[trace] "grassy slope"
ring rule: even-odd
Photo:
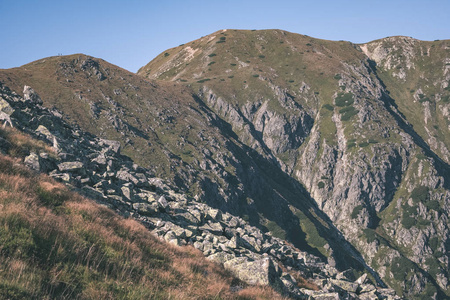
[[[205,260],[201,253],[190,247],[174,247],[158,240],[142,225],[131,219],[124,219],[110,210],[103,207],[70,191],[47,176],[33,173],[19,163],[31,148],[38,152],[51,152],[50,148],[15,131],[1,129],[0,136],[10,142],[9,153],[18,157],[14,158],[0,154],[0,263],[0,299],[30,299],[69,298],[92,299],[275,299],[280,297],[268,288],[248,287],[238,292],[231,292],[229,287],[237,282],[219,266]]]
[[[70,122],[75,122],[84,130],[104,138],[121,141],[122,152],[141,165],[152,169],[156,175],[168,178],[174,175],[170,168],[177,168],[178,162],[171,161],[171,155],[182,157],[189,163],[197,152],[208,141],[200,141],[197,135],[200,130],[207,136],[215,136],[214,131],[205,124],[199,112],[200,108],[195,102],[189,89],[178,84],[161,82],[157,83],[150,82],[136,75],[104,61],[80,54],[70,56],[45,58],[15,69],[0,70],[0,79],[16,93],[22,94],[23,85],[29,85],[40,95],[46,107],[55,107],[64,113],[64,117]],[[95,68],[83,67],[85,61],[98,64],[97,70],[103,74],[105,78],[99,81]],[[97,108],[98,114],[94,115],[91,105]],[[194,143],[198,148],[190,146]]]

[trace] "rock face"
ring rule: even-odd
[[[17,128],[52,145],[50,140],[35,129],[43,126],[35,116],[40,116],[47,120],[45,131],[50,133],[58,142],[57,158],[41,153],[31,153],[25,159],[25,163],[37,171],[46,170],[51,176],[76,188],[82,193],[114,209],[121,214],[138,219],[163,240],[176,245],[192,245],[204,253],[210,259],[222,264],[238,278],[248,284],[271,285],[288,296],[300,299],[311,297],[321,300],[329,294],[342,298],[351,297],[365,299],[371,295],[378,297],[388,297],[395,294],[392,290],[377,288],[370,289],[364,279],[357,281],[323,262],[319,258],[293,247],[282,240],[251,226],[241,218],[211,207],[176,191],[161,179],[155,177],[146,169],[135,164],[127,157],[120,154],[116,143],[100,139],[66,123],[46,109],[25,101],[0,84],[0,96],[13,107],[12,120]],[[298,277],[308,281],[316,290],[308,290],[297,283]],[[74,147],[75,138],[77,142]]]

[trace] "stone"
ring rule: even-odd
[[[359,277],[356,281],[356,283],[361,284],[359,285],[366,283],[367,279],[367,275],[365,272],[363,275]]]
[[[109,151],[110,150],[115,153],[118,154],[120,153],[120,146],[121,148],[120,142],[112,140],[100,139],[99,138],[99,142],[100,146],[105,146],[105,145],[109,147]]]
[[[222,217],[222,214],[220,210],[216,209],[209,209],[207,212],[207,214],[212,220],[217,221],[221,221]]]
[[[179,240],[173,231],[169,231],[164,235],[164,239],[165,241],[177,246],[181,245],[180,244]]]
[[[158,199],[158,203],[162,209],[163,208],[165,211],[169,205],[165,197],[163,196],[162,196]]]
[[[88,197],[95,199],[104,199],[106,198],[102,191],[95,189],[89,186],[86,185],[82,187],[82,189],[83,193]]]
[[[132,192],[128,186],[122,186],[121,189],[123,195],[128,201],[132,201]]]
[[[4,113],[8,116],[12,115],[14,111],[14,110],[9,103],[5,100],[1,98],[0,99],[0,111]]]
[[[26,86],[25,84],[23,92],[24,96],[25,97],[23,97],[25,101],[31,101],[32,103],[42,105],[43,103],[43,102],[37,93],[29,86]]]
[[[53,143],[56,138],[45,126],[41,125],[40,124],[36,130],[34,130],[38,133],[39,133],[47,138],[47,140]]]
[[[138,179],[137,179],[125,169],[120,169],[122,170],[117,171],[116,175],[115,175],[117,179],[121,180],[125,182],[131,182],[136,185],[139,182]]]
[[[24,164],[34,171],[40,171],[40,161],[39,157],[36,153],[32,152],[31,154],[24,158]]]
[[[217,235],[221,235],[223,232],[223,228],[220,223],[215,223],[209,222],[199,227],[200,230],[208,231],[212,233]]]
[[[65,162],[58,164],[58,169],[62,172],[66,172],[64,171],[71,172],[78,171],[84,167],[84,165],[83,163],[78,161],[73,161],[75,162]]]
[[[223,264],[228,261],[233,259],[235,255],[223,252],[218,252],[207,257],[207,259],[215,262],[221,264]]]
[[[133,203],[132,207],[135,210],[139,213],[143,215],[150,215],[148,216],[156,215],[158,212],[158,208],[154,203],[148,204],[150,203]]]
[[[346,291],[353,292],[351,293],[356,293],[358,289],[359,285],[356,283],[351,282],[342,280],[334,279],[330,279],[330,282],[334,285]]]
[[[224,267],[232,273],[239,279],[249,284],[254,285],[263,285],[267,286],[275,282],[276,278],[280,275],[278,270],[275,266],[272,260],[268,257],[253,261],[248,261],[248,259],[242,257],[238,257],[228,261],[224,263]]]

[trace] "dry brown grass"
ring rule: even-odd
[[[5,145],[7,154],[13,157],[24,157],[30,154],[30,152],[34,152],[39,153],[43,152],[47,153],[56,158],[55,149],[42,141],[36,140],[14,128],[7,127],[5,128],[0,128],[0,136],[6,140],[11,144]]]
[[[279,295],[269,288],[255,287],[245,287],[237,292],[230,291],[230,287],[236,280],[220,266],[206,260],[200,252],[191,247],[176,247],[159,241],[141,224],[134,220],[122,218],[110,210],[74,193],[45,175],[40,175],[29,171],[18,163],[17,159],[0,156],[0,298],[12,299],[51,298],[112,299],[282,299]]]

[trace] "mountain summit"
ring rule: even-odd
[[[134,74],[101,60],[81,54],[43,59],[18,68],[0,71],[0,80],[18,93],[28,84],[41,96],[44,106],[56,109],[65,120],[96,136],[120,142],[123,153],[188,196],[215,209],[235,216],[278,238],[287,240],[302,251],[310,253],[342,271],[350,269],[358,276],[365,273],[379,286],[388,286],[407,299],[443,299],[450,296],[448,267],[449,253],[449,174],[450,41],[425,42],[406,37],[391,37],[359,45],[341,41],[327,41],[279,30],[221,30],[210,35],[165,51]],[[316,280],[316,284],[325,289],[328,283]],[[207,257],[215,254],[205,250]]]

